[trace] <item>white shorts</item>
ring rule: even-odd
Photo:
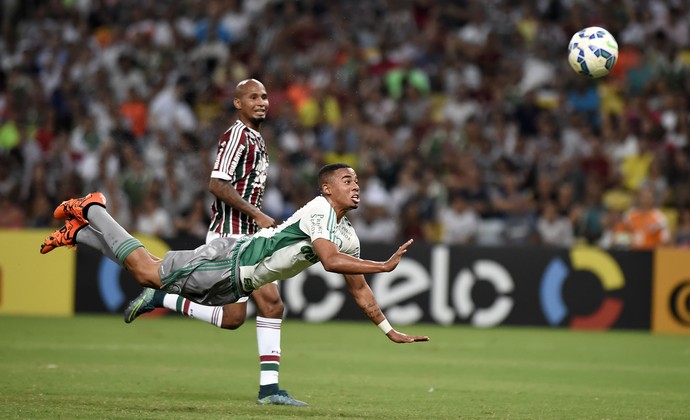
[[[163,286],[161,290],[170,293],[177,294],[200,304],[210,306],[218,306],[230,303],[235,303],[240,299],[251,294],[242,290],[237,262],[237,255],[240,249],[236,238],[218,238],[193,250],[171,251],[167,252],[161,262],[158,271]]]
[[[207,232],[206,240],[206,244],[207,244],[213,240],[221,237],[221,234],[216,232],[210,231]],[[249,297],[245,296],[240,298],[234,303],[243,303],[248,301]],[[237,239],[244,235],[237,234],[235,235],[228,235],[225,237],[233,238]],[[277,280],[272,283],[277,284]]]
[[[207,232],[206,240],[206,244],[210,243],[213,240],[221,237],[221,234],[216,232],[210,231]],[[246,296],[238,299],[236,303],[243,303],[248,301],[248,296]],[[227,235],[227,237],[236,239],[243,235]]]

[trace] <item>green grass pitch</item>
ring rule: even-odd
[[[432,342],[400,345],[389,342],[374,325],[364,322],[338,322],[311,324],[290,320],[283,323],[281,386],[311,405],[307,408],[255,406],[258,374],[254,321],[250,320],[238,331],[224,331],[184,317],[143,318],[128,326],[118,317],[108,315],[65,318],[0,316],[0,419],[92,419],[164,419],[319,418],[476,419],[686,419],[690,417],[690,337],[653,335],[645,332],[576,332],[559,329],[508,328],[480,329],[457,326],[416,325],[399,328],[407,333],[430,335]]]

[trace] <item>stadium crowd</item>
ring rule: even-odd
[[[219,137],[234,120],[232,97],[236,82],[251,76],[264,82],[272,104],[261,132],[269,144],[271,164],[263,210],[280,221],[312,196],[316,171],[325,163],[347,162],[357,170],[364,196],[362,209],[350,213],[362,241],[397,241],[409,238],[453,244],[540,244],[566,247],[579,241],[615,248],[647,248],[665,244],[690,247],[690,110],[690,3],[676,0],[612,0],[593,2],[574,0],[244,0],[5,0],[2,4],[0,51],[0,228],[53,227],[52,210],[63,199],[99,189],[109,198],[109,210],[127,229],[159,236],[188,235],[205,238],[211,199],[206,189]],[[595,81],[575,73],[566,61],[569,36],[585,26],[605,26],[618,40],[621,56],[609,76]]]

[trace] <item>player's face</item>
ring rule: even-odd
[[[253,128],[257,129],[261,122],[265,120],[269,104],[268,96],[265,87],[260,83],[253,81],[247,81],[241,88],[239,97],[233,101],[240,114],[240,118],[249,125],[255,125]]]
[[[331,202],[336,210],[342,210],[346,211],[358,208],[360,201],[360,190],[356,173],[353,168],[341,168],[336,170],[330,178],[327,186]]]

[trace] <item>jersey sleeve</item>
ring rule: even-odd
[[[312,243],[317,239],[321,238],[326,239],[332,242],[337,243],[335,238],[336,220],[335,212],[325,199],[321,200],[315,200],[308,204],[300,221],[300,229],[310,237]]]
[[[247,139],[246,134],[240,126],[234,126],[225,133],[220,139],[216,158],[211,175],[212,178],[217,178],[229,181],[234,181],[234,174],[239,162],[243,160],[242,155],[247,151]]]
[[[335,211],[324,197],[319,196],[307,204],[291,217],[298,217],[298,221],[294,220],[285,222],[292,224],[298,224],[300,232],[308,237],[311,244],[318,239],[323,238],[335,244],[340,252],[356,258],[360,258],[360,243],[357,235],[351,222],[345,217],[338,223]]]

